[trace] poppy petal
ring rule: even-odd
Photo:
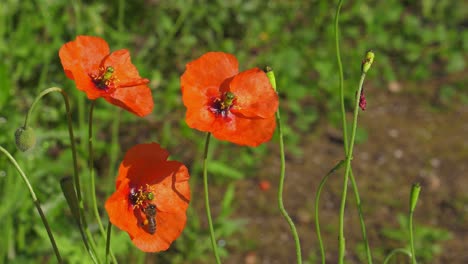
[[[145,84],[149,82],[149,80],[141,78],[136,67],[132,64],[130,55],[129,51],[125,49],[121,49],[113,52],[108,56],[104,60],[102,66],[107,67],[109,66],[114,68],[114,74],[118,81],[117,86],[122,87],[137,86],[135,85]]]
[[[103,58],[109,54],[109,46],[103,38],[88,36],[78,36],[75,40],[67,43],[62,46],[59,51],[59,56],[66,75],[69,78],[75,81],[78,89],[84,91],[87,95],[89,99],[95,99],[99,97],[101,93],[100,91],[96,89],[89,76],[91,74],[95,74],[98,69]]]
[[[181,86],[184,105],[188,107],[193,103],[200,102],[199,97],[205,95],[207,90],[214,88],[220,90],[220,88],[226,80],[238,73],[238,61],[233,55],[221,52],[208,52],[197,59],[187,64],[185,72],[181,77]]]
[[[261,70],[257,68],[254,68],[240,73],[234,77],[230,83],[230,90],[236,97],[236,102],[231,111],[234,113],[240,114],[246,117],[257,117],[266,118],[274,115],[278,107],[278,96],[272,87],[266,74]]]
[[[142,250],[148,252],[156,252],[166,250],[170,245],[182,232],[186,223],[186,212],[190,198],[189,177],[188,170],[182,163],[175,161],[167,161],[168,152],[155,143],[138,145],[132,148],[126,153],[125,158],[120,167],[116,192],[109,197],[105,206],[112,224],[127,232],[135,245]],[[155,218],[155,230],[153,234],[147,231],[146,221],[149,217],[144,213],[145,203],[136,205],[131,203],[131,190],[138,187],[148,188],[154,195],[149,203],[154,204],[156,208]]]
[[[243,145],[255,147],[270,140],[273,134],[276,127],[276,123],[275,116],[263,119],[252,119],[239,117],[233,118],[227,123],[218,130],[212,132],[213,136],[220,140],[225,140],[239,145]]]
[[[154,104],[150,88],[145,85],[138,85],[140,86],[129,87],[117,89],[109,95],[106,95],[104,98],[109,102],[115,105],[125,109],[130,112],[141,117],[145,116],[149,114],[153,111]]]
[[[124,179],[128,179],[128,175],[133,173],[134,168],[140,168],[144,171],[149,169],[152,163],[159,163],[163,161],[166,161],[169,156],[169,152],[156,143],[149,143],[145,144],[139,144],[134,146],[127,151],[122,162],[119,167],[118,176],[116,180],[116,188],[118,189],[120,184]]]
[[[156,232],[152,235],[140,228],[131,238],[133,243],[141,250],[147,252],[157,252],[167,250],[174,240],[179,237],[183,230],[185,226],[186,222],[186,216],[185,212],[172,213],[160,212],[158,210],[156,217]]]
[[[105,208],[113,225],[117,226],[117,227],[130,233],[134,233],[137,232],[138,226],[138,222],[136,217],[134,217],[134,212],[133,207],[130,203],[128,198],[130,190],[128,178],[124,180],[121,184],[119,188],[108,198],[105,204]]]

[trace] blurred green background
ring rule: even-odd
[[[114,188],[114,177],[119,161],[127,149],[138,143],[157,141],[170,151],[173,158],[184,161],[191,169],[194,195],[186,230],[169,251],[161,254],[143,255],[134,248],[124,232],[114,231],[112,248],[122,263],[140,263],[154,261],[158,263],[211,263],[212,259],[204,216],[200,214],[202,206],[199,184],[203,136],[187,127],[183,119],[185,110],[181,101],[179,79],[187,63],[208,51],[224,51],[234,54],[239,60],[241,70],[268,65],[274,68],[279,89],[289,157],[304,160],[303,138],[314,136],[319,126],[339,127],[338,77],[334,41],[333,21],[336,1],[297,1],[277,0],[225,1],[147,0],[127,1],[3,0],[0,6],[0,144],[14,154],[36,189],[61,250],[68,263],[82,263],[85,251],[59,186],[59,179],[72,174],[67,127],[62,99],[59,95],[46,96],[37,109],[32,123],[38,139],[37,147],[26,153],[19,153],[14,144],[14,131],[21,125],[32,101],[44,89],[53,86],[63,87],[71,97],[82,176],[87,179],[87,113],[89,102],[64,75],[58,56],[60,46],[81,34],[99,36],[107,40],[112,50],[128,48],[141,76],[149,78],[155,103],[154,113],[142,120],[99,99],[95,113],[95,165],[98,177],[98,195],[103,202]],[[433,109],[449,109],[454,105],[465,105],[468,101],[466,81],[450,81],[443,78],[465,74],[468,45],[467,8],[463,1],[440,0],[398,1],[345,1],[340,22],[342,58],[345,67],[346,103],[351,106],[360,71],[360,63],[366,50],[373,49],[378,56],[368,78],[376,90],[390,89],[402,80],[415,84],[408,94],[422,98],[436,98],[426,104]],[[6,158],[0,156],[0,262],[17,263],[55,263],[54,257],[45,232],[24,185]],[[216,224],[217,235],[227,240],[245,229],[246,220],[235,216],[235,208],[244,195],[237,192],[235,182],[254,178],[271,149],[275,149],[275,141],[255,149],[241,148],[214,141],[210,170],[213,186],[229,186],[215,198]],[[243,255],[254,248],[238,245],[231,248],[222,247],[222,256],[228,259],[232,255]],[[445,80],[439,88],[426,91],[416,84],[435,79]],[[366,141],[366,130],[361,130],[360,142]]]

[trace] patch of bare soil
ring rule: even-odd
[[[408,210],[408,201],[411,185],[417,181],[423,186],[415,215],[415,225],[444,229],[451,232],[453,238],[440,242],[442,249],[429,263],[468,263],[468,145],[468,106],[460,105],[442,109],[431,108],[430,103],[421,98],[427,97],[404,91],[394,93],[380,89],[367,89],[368,105],[367,110],[360,113],[359,126],[367,130],[368,138],[364,143],[355,146],[353,169],[359,189],[370,243],[376,263],[381,263],[383,256],[396,247],[405,247],[407,242],[390,239],[381,232],[385,228],[398,229],[397,214],[406,214]],[[235,238],[245,248],[231,250],[231,255],[225,263],[268,264],[295,263],[294,243],[286,221],[279,215],[276,196],[279,174],[279,153],[272,142],[272,153],[264,162],[256,178],[236,182],[237,207],[235,217],[248,220],[242,234]],[[335,141],[338,133],[328,126],[306,136],[302,143],[304,154],[302,158],[287,156],[287,173],[284,194],[285,207],[295,222],[301,238],[303,259],[317,264],[320,259],[314,221],[314,200],[319,181],[338,161],[344,158],[342,146]],[[327,263],[336,263],[338,246],[338,218],[344,169],[331,176],[322,194],[320,205],[322,234],[326,248]],[[364,254],[361,242],[361,233],[353,191],[350,185],[346,211],[345,230],[347,245],[347,263],[364,263]],[[270,180],[272,188],[263,192],[258,185],[260,180]],[[407,263],[406,258],[401,257],[395,263]]]

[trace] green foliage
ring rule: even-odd
[[[430,263],[434,256],[442,252],[442,248],[440,244],[442,241],[451,239],[452,235],[449,231],[439,228],[418,225],[418,223],[415,223],[414,232],[415,250],[417,259],[425,263]],[[408,219],[404,214],[399,214],[397,217],[400,227],[399,229],[387,228],[382,230],[382,234],[386,237],[400,242],[405,245],[407,245],[408,251],[409,249],[408,241],[409,233]]]

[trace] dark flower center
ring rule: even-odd
[[[154,195],[152,191],[151,192],[150,187],[151,186],[148,185],[137,188],[133,187],[130,190],[129,196],[129,200],[133,207],[134,208],[142,207],[146,207],[148,203],[154,199]]]
[[[138,188],[132,187],[130,190],[129,196],[128,198],[133,207],[134,210],[140,210],[144,215],[146,219],[139,218],[140,225],[149,233],[153,235],[156,231],[156,218],[157,208],[155,204],[151,203],[154,198],[154,193],[150,189],[150,185],[145,185],[147,186],[142,186]]]
[[[93,82],[98,89],[102,90],[107,91],[110,89],[115,88],[115,83],[117,79],[115,78],[114,73],[114,68],[110,66],[108,66],[105,68],[101,66],[99,69],[99,73],[97,75],[95,74],[90,74],[90,76]]]
[[[217,115],[221,115],[223,117],[227,117],[228,114],[235,101],[235,95],[231,92],[225,92],[219,97],[217,97],[213,99],[210,106],[210,110],[215,114]]]

